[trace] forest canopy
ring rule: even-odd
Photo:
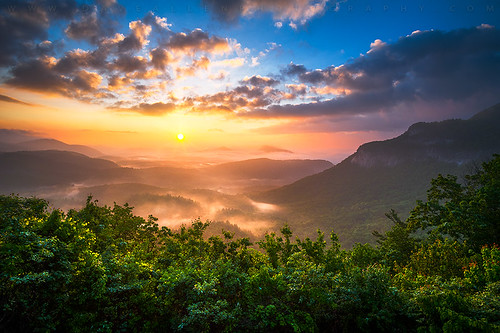
[[[218,236],[205,237],[204,232],[210,223],[198,219],[177,230],[159,226],[155,217],[144,218],[134,215],[133,208],[127,205],[102,206],[90,197],[82,209],[65,212],[49,208],[48,202],[39,198],[0,196],[0,330],[8,332],[44,331],[93,332],[135,331],[148,332],[171,331],[278,331],[282,332],[347,331],[428,331],[441,332],[500,331],[500,154],[462,181],[453,176],[438,175],[432,182],[426,200],[417,202],[408,219],[402,221],[394,210],[387,214],[394,227],[384,234],[374,232],[379,245],[357,244],[350,250],[343,249],[333,230],[327,238],[319,229],[315,239],[294,237],[291,229],[285,225],[279,233],[270,233],[253,245],[248,238],[235,238],[233,233],[224,231]]]

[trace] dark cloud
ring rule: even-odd
[[[0,93],[0,101],[12,103],[24,105],[29,106],[34,106],[34,104],[27,103],[11,97],[5,95],[1,95]]]
[[[293,151],[273,146],[268,145],[264,145],[259,148],[259,149],[261,152],[268,153],[286,153],[293,154]]]
[[[127,54],[123,54],[116,58],[113,63],[112,66],[113,69],[120,71],[124,73],[131,73],[136,71],[143,72],[147,70],[148,64],[148,60],[140,56],[131,56]]]
[[[237,21],[242,14],[243,8],[244,0],[201,0],[206,6],[213,14],[215,18],[223,22],[229,23],[233,23]]]
[[[96,0],[94,5],[81,4],[76,16],[74,17],[65,30],[66,35],[70,38],[77,40],[86,40],[94,44],[98,44],[99,40],[102,38],[110,36],[116,32],[119,26],[118,19],[120,17],[125,13],[125,9],[114,0]]]
[[[263,77],[259,75],[255,75],[253,76],[248,78],[246,78],[239,82],[245,84],[250,84],[250,85],[259,87],[274,86],[280,83],[279,82],[279,81],[272,78],[267,77]]]
[[[94,7],[94,10],[87,15],[82,16],[82,18],[78,21],[72,21],[68,26],[65,31],[66,35],[71,38],[76,40],[85,39],[95,43],[101,35],[100,29],[101,25],[97,17],[97,7]]]
[[[142,21],[146,24],[150,26],[155,30],[160,33],[166,34],[167,36],[171,35],[167,32],[171,32],[170,31],[169,27],[172,25],[167,23],[167,19],[157,16],[152,12],[148,12],[145,16]]]
[[[104,70],[108,68],[108,63],[107,58],[109,54],[106,50],[101,49],[97,49],[92,51],[74,50],[69,51],[64,54],[64,56],[59,59],[54,67],[56,71],[63,74],[67,74],[72,73],[79,70],[83,68],[90,68],[98,70]]]
[[[393,44],[373,43],[373,47],[369,52],[338,67],[331,66],[321,70],[305,71],[303,66],[291,64],[281,72],[287,75],[296,75],[300,82],[309,84],[319,92],[318,86],[346,92],[332,99],[311,103],[296,105],[273,105],[265,109],[254,110],[254,115],[259,117],[266,116],[280,117],[285,116],[308,116],[350,114],[362,114],[385,111],[406,106],[427,104],[434,105],[438,113],[439,106],[453,101],[453,104],[474,105],[473,101],[483,106],[497,102],[500,91],[500,32],[492,28],[473,28],[446,32],[436,31],[416,32],[409,36],[403,37]]]
[[[66,87],[70,85],[71,80],[53,70],[53,67],[47,58],[44,60],[34,60],[18,65],[12,69],[12,77],[5,82],[8,84],[15,87],[37,91],[65,94]]]
[[[71,86],[76,88],[79,90],[86,92],[90,92],[97,91],[98,87],[101,83],[102,79],[97,73],[89,72],[85,70],[80,70],[73,78],[71,82]]]
[[[172,102],[166,103],[159,102],[155,103],[141,103],[137,105],[130,107],[111,107],[111,109],[122,112],[135,112],[151,116],[159,116],[175,111],[176,107],[175,103],[170,103]]]
[[[0,56],[0,66],[8,66],[20,61],[45,54],[49,50],[45,47],[49,44],[39,44],[48,38],[47,31],[52,21],[63,19],[68,19],[72,17],[77,9],[77,2],[69,0],[22,1],[14,0],[2,0],[0,3],[0,43],[1,47]]]
[[[258,109],[270,106],[274,103],[279,102],[282,96],[281,92],[275,89],[268,87],[259,87],[253,86],[241,85],[230,90],[210,95],[200,96],[187,98],[184,102],[192,105],[193,111],[236,112],[236,113],[241,112],[254,114],[255,110]]]
[[[164,70],[167,65],[173,60],[173,56],[166,50],[162,48],[156,48],[152,50],[150,54],[152,59],[151,61],[153,65],[155,68]]]
[[[114,90],[119,89],[132,83],[132,80],[130,79],[131,78],[114,75],[115,76],[110,76],[108,79],[108,87],[110,90]]]
[[[169,41],[166,46],[174,51],[177,50],[188,53],[193,53],[201,51],[210,53],[215,52],[219,52],[229,50],[229,44],[226,39],[215,36],[210,37],[208,33],[205,32],[200,29],[196,29],[187,34],[183,32],[172,35]]]
[[[287,65],[287,67],[281,70],[281,74],[283,75],[290,76],[294,76],[306,73],[307,71],[306,67],[303,65],[297,65],[292,62],[291,63]]]
[[[94,44],[98,43],[99,39],[111,35],[115,30],[115,21],[104,18],[98,14],[98,9],[95,5],[92,11],[87,11],[82,14],[79,20],[75,20],[71,21],[65,31],[66,34],[69,38],[77,40],[86,40]]]
[[[81,69],[70,76],[61,74],[54,70],[55,64],[49,59],[39,59],[20,64],[12,69],[12,77],[6,81],[7,84],[18,88],[51,94],[58,94],[74,98],[85,100],[101,92],[98,88],[102,80],[99,74]]]
[[[143,23],[143,22],[139,20],[135,21],[129,23],[129,27],[131,31],[129,35],[126,36],[123,40],[118,43],[118,50],[121,52],[139,51],[149,42],[147,38],[152,30],[151,26]]]

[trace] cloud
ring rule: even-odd
[[[240,82],[244,84],[249,84],[253,86],[262,87],[267,87],[274,86],[280,83],[279,82],[279,81],[268,77],[264,77],[259,75],[255,75],[250,77],[246,77],[242,80]]]
[[[393,114],[389,114],[383,117],[377,114],[370,114],[362,117],[358,116],[345,115],[331,116],[320,116],[303,121],[302,119],[298,119],[282,124],[262,127],[255,129],[255,132],[262,134],[285,134],[308,133],[341,133],[364,132],[379,132],[400,133],[409,126],[408,122],[404,119]]]
[[[294,76],[303,74],[307,72],[307,70],[305,66],[303,65],[297,65],[292,62],[286,66],[287,67],[281,70],[281,74],[285,76]]]
[[[83,14],[80,20],[72,20],[65,30],[66,35],[71,39],[80,40],[88,40],[93,43],[97,43],[98,39],[104,34],[103,29],[105,23],[98,19],[98,13],[97,8],[98,7],[94,6],[92,11],[89,11],[88,14]]]
[[[139,72],[144,73],[147,69],[149,64],[148,60],[141,56],[133,56],[126,54],[121,54],[118,58],[117,57],[111,65],[112,69],[125,73]]]
[[[103,50],[99,49],[92,51],[86,51],[79,49],[75,49],[67,52],[58,60],[53,69],[58,72],[64,74],[69,74],[79,70],[83,68],[90,68],[100,70],[104,70],[107,68],[108,64],[106,59],[109,54]]]
[[[208,67],[210,63],[210,60],[205,56],[203,56],[199,59],[194,59],[191,65],[190,65],[186,67],[179,67],[176,69],[178,78],[179,77],[194,76],[198,70],[207,70]]]
[[[378,49],[382,48],[388,44],[379,39],[376,39],[375,41],[370,44],[370,50],[367,52],[370,53],[376,51]]]
[[[262,0],[203,0],[203,2],[212,12],[215,17],[220,20],[227,23],[235,23],[242,16],[251,16],[260,12],[268,12],[272,14],[275,21],[281,23],[281,26],[277,24],[278,29],[282,27],[282,21],[288,21],[295,25],[298,23],[302,25],[314,17],[323,14],[328,0],[276,0],[272,1]]]
[[[93,72],[89,72],[85,70],[80,70],[75,76],[72,81],[72,85],[79,90],[86,91],[93,91],[97,90],[102,81],[102,77],[98,74]]]
[[[24,102],[14,98],[4,95],[0,94],[0,101],[2,102],[6,102],[18,104],[29,106],[36,106],[33,104]]]
[[[70,85],[70,80],[53,70],[56,62],[54,58],[44,58],[40,59],[34,60],[18,65],[11,70],[13,76],[5,82],[12,86],[35,91],[49,92],[65,94],[66,87]]]
[[[157,48],[153,49],[150,53],[151,58],[151,62],[155,68],[164,70],[166,66],[174,61],[174,56],[168,51],[162,48]]]
[[[214,80],[219,80],[219,81],[223,80],[227,77],[228,77],[229,74],[230,73],[224,70],[221,70],[214,74],[209,75],[209,79]]]
[[[107,89],[111,91],[118,91],[123,89],[128,86],[133,82],[131,78],[127,77],[124,77],[116,75],[108,78],[108,85]]]
[[[158,31],[164,33],[167,31],[170,31],[170,26],[171,28],[172,24],[167,23],[167,18],[157,16],[152,12],[148,12],[143,19],[143,22],[151,26],[153,29]]]
[[[118,19],[122,17],[125,13],[124,7],[119,4],[114,0],[96,0],[94,5],[82,4],[64,31],[69,38],[76,40],[86,40],[93,44],[98,44],[101,39],[113,35],[119,26]]]
[[[103,78],[99,74],[82,69],[77,71],[70,76],[60,74],[54,69],[56,65],[56,59],[47,57],[21,64],[12,69],[13,76],[6,81],[7,84],[18,88],[50,94],[58,94],[74,98],[83,99],[87,99],[91,97],[95,97],[104,92],[97,90]]]
[[[150,25],[145,24],[140,20],[136,20],[138,21],[133,21],[129,23],[129,27],[131,31],[129,35],[124,38],[123,40],[118,43],[118,48],[120,52],[125,52],[136,51],[140,50],[150,42],[147,38],[151,32],[152,29]]]
[[[269,145],[264,145],[259,148],[259,151],[266,153],[286,153],[293,154],[294,152],[289,150],[273,146]]]
[[[137,105],[130,107],[122,107],[118,104],[114,107],[110,107],[110,109],[121,112],[135,112],[146,115],[151,116],[159,116],[167,114],[172,112],[176,110],[176,106],[175,103],[170,103],[157,102],[155,103],[141,103]]]
[[[297,95],[305,95],[307,92],[308,86],[302,83],[303,84],[287,84],[286,86],[290,91],[292,94]]]
[[[237,58],[232,58],[221,60],[216,61],[212,63],[214,66],[229,67],[230,67],[234,68],[243,66],[245,63],[245,58],[239,57],[235,57]]]
[[[231,49],[228,40],[226,39],[215,36],[208,36],[210,35],[200,29],[196,29],[187,34],[182,32],[172,35],[166,46],[173,51],[179,51],[183,53],[194,54],[198,52],[217,53],[223,53],[227,52]]]
[[[232,112],[236,113],[241,112],[248,112],[257,108],[267,107],[280,99],[280,92],[269,87],[264,87],[241,85],[230,90],[213,94],[188,98],[186,101],[192,105],[192,111],[199,112],[205,112],[209,111],[218,112]]]
[[[330,66],[324,69],[308,70],[302,65],[290,64],[280,72],[287,77],[295,77],[303,84],[308,85],[313,92],[340,93],[336,97],[317,101],[298,105],[272,105],[264,109],[255,109],[252,115],[260,117],[295,117],[329,115],[354,115],[380,112],[386,113],[396,109],[404,109],[419,113],[417,106],[432,105],[439,113],[439,106],[452,102],[459,110],[476,105],[484,107],[497,102],[500,95],[500,43],[500,33],[497,29],[472,28],[447,32],[437,31],[425,31],[406,36],[391,44],[379,41],[372,44],[369,52],[347,62],[340,66]],[[474,107],[470,112],[479,110]]]
[[[8,66],[30,58],[46,54],[46,49],[37,47],[39,43],[47,40],[48,36],[48,29],[51,23],[58,20],[71,18],[77,12],[77,2],[70,0],[47,0],[34,3],[30,1],[14,0],[3,0],[0,6],[0,44],[2,47],[0,54],[0,66]]]

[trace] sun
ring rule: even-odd
[[[180,134],[177,134],[177,138],[180,142],[181,141],[184,139],[184,135],[182,133],[178,133]]]

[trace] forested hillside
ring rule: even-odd
[[[433,179],[426,200],[417,203],[407,220],[402,221],[393,211],[386,214],[395,225],[385,234],[376,233],[378,246],[356,244],[351,251],[342,250],[336,234],[331,232],[328,241],[320,230],[315,239],[297,239],[288,226],[283,226],[280,234],[268,234],[254,245],[246,238],[235,239],[231,233],[222,231],[221,236],[203,237],[208,224],[195,219],[191,226],[174,230],[159,227],[154,216],[147,219],[136,216],[128,205],[101,206],[90,198],[84,208],[67,212],[48,208],[48,203],[42,199],[0,195],[0,330],[7,332],[48,331],[75,332],[108,332],[123,331],[150,332],[179,331],[332,332],[373,331],[492,332],[500,330],[500,211],[500,155],[496,157],[460,184],[454,176],[439,176]]]
[[[372,241],[371,230],[387,227],[384,213],[392,209],[407,217],[416,200],[425,198],[427,183],[439,173],[456,175],[460,179],[482,163],[490,159],[493,154],[500,152],[500,103],[478,113],[468,120],[454,119],[437,122],[413,124],[404,134],[392,139],[372,142],[361,145],[356,152],[337,165],[320,173],[306,177],[291,184],[275,189],[250,195],[254,200],[282,206],[284,214],[296,232],[302,235],[312,234],[311,225],[326,229],[334,227],[343,245],[348,246],[360,241],[365,242]]]

